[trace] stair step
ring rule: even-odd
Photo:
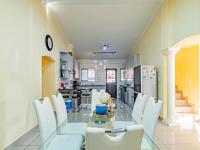
[[[175,102],[176,106],[187,106],[188,104],[187,100],[177,100],[176,98]]]
[[[179,106],[177,107],[176,105],[176,113],[192,113],[193,111],[192,112],[192,107],[190,106]]]
[[[196,115],[192,113],[176,113],[175,117],[176,115],[176,121],[184,123],[182,122],[184,122],[188,123],[193,122],[196,120]]]
[[[176,87],[175,86],[175,91],[178,92],[178,88]]]
[[[182,99],[182,93],[180,92],[175,94],[175,98],[179,100],[180,99]]]

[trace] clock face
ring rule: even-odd
[[[51,51],[53,47],[53,41],[50,35],[46,35],[45,40],[46,46],[49,51]]]

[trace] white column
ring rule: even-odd
[[[167,121],[168,125],[172,126],[175,125],[175,57],[176,51],[174,50],[169,50],[167,53]]]

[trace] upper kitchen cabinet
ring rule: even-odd
[[[129,57],[126,67],[126,74],[127,82],[128,84],[132,84],[134,76],[133,75],[133,69],[135,66],[139,66],[140,64],[140,55],[138,54],[133,55],[130,59]]]
[[[73,56],[72,56],[66,52],[60,52],[60,77],[62,81],[69,80],[73,80],[73,75],[74,65]]]
[[[135,54],[133,57],[133,64],[134,68],[136,66],[142,65],[140,63],[140,54]]]
[[[75,58],[74,60],[74,77],[75,79],[79,79],[80,77],[80,66],[77,60]]]
[[[129,57],[127,64],[127,68],[129,68],[132,67],[130,68],[137,66],[141,65],[140,64],[140,55],[138,54],[133,55],[130,59]]]

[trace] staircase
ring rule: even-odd
[[[175,98],[176,98],[175,102],[176,122],[183,126],[186,125],[193,123],[196,121],[198,121],[200,119],[198,115],[196,114],[194,114],[192,106],[189,104],[187,99],[183,97],[183,92],[179,90],[178,89],[176,85],[175,90],[176,88]]]
[[[183,98],[183,92],[182,91],[178,91],[177,85],[175,88],[176,90],[175,99],[176,97],[175,103],[176,109],[176,113],[193,113],[192,106],[188,104],[188,103],[187,99]]]

